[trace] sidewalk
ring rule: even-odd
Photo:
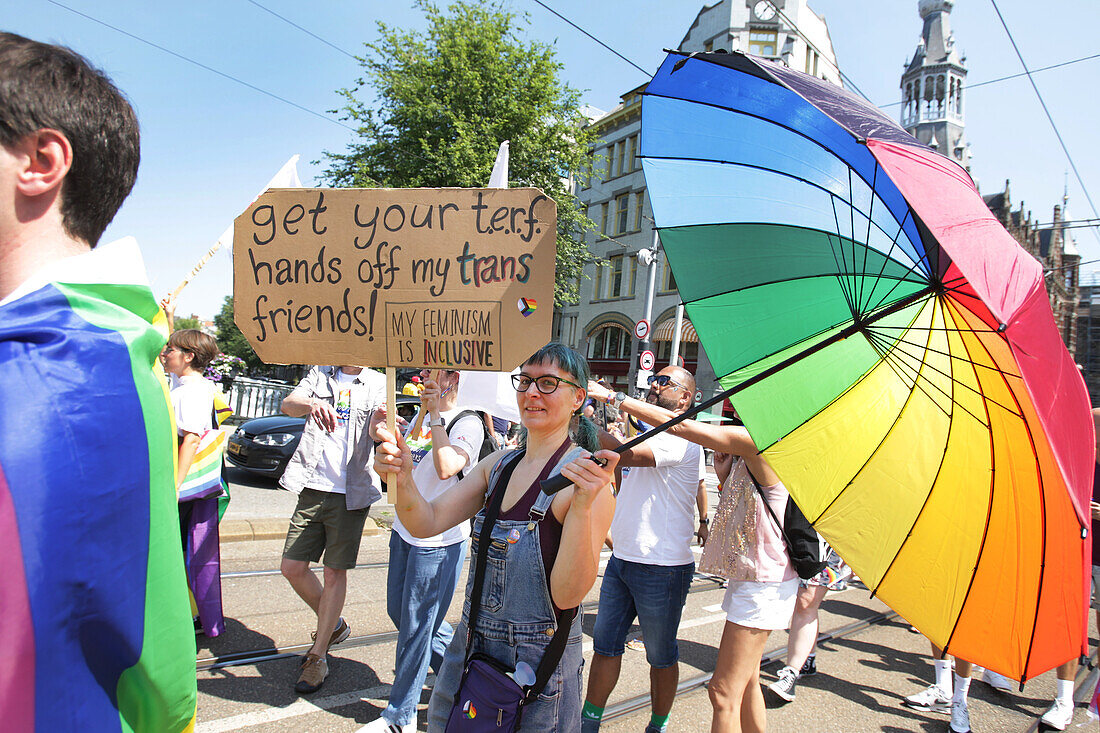
[[[220,542],[229,542],[282,539],[286,537],[289,522],[298,500],[296,495],[279,487],[273,480],[251,475],[240,469],[231,466],[228,471],[231,501],[219,526]],[[392,505],[383,503],[383,499],[371,506],[364,528],[364,536],[377,535],[389,530],[396,512]]]

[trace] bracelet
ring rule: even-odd
[[[700,517],[699,522],[702,525],[709,525],[709,518]]]

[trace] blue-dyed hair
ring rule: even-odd
[[[586,390],[591,373],[586,358],[575,350],[558,342],[550,342],[538,350],[523,362],[523,366],[552,364],[571,375],[576,383]],[[598,434],[596,424],[581,414],[584,404],[582,400],[582,405],[574,415],[571,425],[570,436],[573,442],[590,452],[599,450]]]

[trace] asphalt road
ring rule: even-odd
[[[329,678],[319,692],[301,697],[294,692],[296,657],[198,672],[199,702],[197,731],[351,731],[379,716],[392,680],[395,645],[385,607],[385,566],[351,570],[345,614],[354,638],[370,634],[384,634],[377,643],[332,649]],[[896,617],[822,644],[818,652],[819,675],[800,681],[795,702],[787,704],[768,696],[770,731],[947,731],[947,716],[906,710],[900,703],[903,697],[927,685],[931,677],[927,642]],[[308,643],[314,617],[279,575],[228,578],[222,582],[228,632],[214,640],[198,636],[199,661],[231,653]],[[692,587],[679,632],[682,682],[713,671],[724,617],[719,608],[724,592],[715,581],[698,577]],[[973,731],[1032,731],[1054,692],[1053,672],[1028,682],[1023,693],[999,693],[975,678],[969,695]],[[233,472],[231,516],[290,516],[295,498],[264,479],[250,480]],[[865,590],[855,588],[828,596],[820,614],[823,634],[889,610]],[[222,543],[223,572],[277,569],[282,545],[278,540]],[[711,709],[704,687],[678,697],[672,712],[669,731],[708,731]],[[609,704],[613,705],[648,692],[648,671],[643,652],[627,650],[622,675]],[[388,532],[364,538],[358,562],[380,564],[387,560]],[[611,733],[643,730],[649,715],[648,708],[606,722],[602,729]],[[590,634],[595,617],[599,580],[586,601],[584,624]],[[1098,730],[1079,705],[1072,730]],[[781,652],[787,637],[780,631],[769,639],[768,651]],[[763,666],[764,682],[773,680],[779,661]],[[461,600],[456,596],[447,618],[457,620]],[[418,729],[424,730],[424,711],[429,693],[424,691]],[[590,638],[586,638],[586,659],[591,657]]]

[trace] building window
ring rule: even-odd
[[[610,179],[614,177],[613,166],[615,160],[614,145],[612,144],[607,147],[607,165],[606,167],[607,179]]]
[[[629,203],[629,194],[624,193],[616,197],[616,212],[615,210],[616,221],[615,234],[622,234],[627,231]]]
[[[622,295],[622,291],[624,272],[624,255],[614,255],[609,258],[609,283],[608,298],[617,298]]]
[[[631,343],[631,336],[624,327],[618,324],[609,324],[602,327],[588,338],[589,347],[587,358],[592,359],[624,359],[629,358]]]
[[[608,298],[629,298],[635,296],[635,284],[637,265],[636,258],[622,254],[609,257],[608,266]]]
[[[666,259],[664,263],[659,291],[662,293],[669,293],[677,290],[676,282],[670,266]]]
[[[598,262],[595,265],[595,277],[592,301],[598,301],[604,299],[604,293],[606,277],[606,271],[607,267],[606,263]]]
[[[608,222],[609,204],[605,202],[606,203],[601,204],[600,233],[606,236],[608,233]]]
[[[627,165],[626,155],[627,151],[627,141],[620,141],[617,145],[617,150],[618,158],[617,163],[618,175],[624,175],[627,171],[626,165]]]
[[[635,200],[634,231],[641,231],[642,226],[643,206],[645,193],[644,191],[635,193]]]
[[[750,30],[749,49],[750,54],[767,57],[772,57],[776,56],[777,41],[777,30],[768,30],[754,29]]]
[[[629,148],[629,164],[631,172],[640,168],[638,156],[638,135],[636,134],[628,138]]]
[[[714,44],[713,39],[705,42],[704,45],[704,51],[709,53],[713,51],[713,46]]]

